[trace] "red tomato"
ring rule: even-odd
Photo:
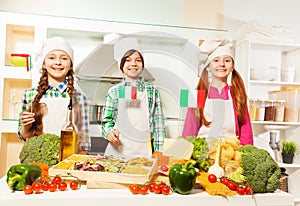
[[[215,174],[209,174],[208,177],[209,182],[214,183],[217,181],[217,178]]]
[[[32,194],[32,186],[30,185],[25,185],[23,188],[24,193],[27,194]]]
[[[231,190],[236,190],[236,184],[234,182],[230,181],[228,181],[227,187]]]
[[[247,185],[245,188],[245,193],[248,195],[252,195],[253,193],[253,189],[251,185]]]
[[[153,186],[153,192],[156,194],[161,194],[161,189],[160,185],[156,184]]]
[[[48,183],[49,185],[48,181],[46,184],[45,181],[42,185],[42,189],[43,191],[47,191],[48,189]]]
[[[67,188],[67,183],[66,182],[62,182],[58,184],[58,189],[61,191],[65,191]]]
[[[229,180],[228,179],[227,177],[221,177],[220,180],[220,182],[226,185],[228,185]]]
[[[239,186],[236,188],[236,192],[240,195],[244,195],[245,193],[245,187],[241,186]]]
[[[57,189],[57,185],[55,183],[52,183],[48,184],[48,190],[51,192],[55,192]]]
[[[70,188],[73,190],[77,190],[79,186],[77,181],[73,180],[70,182]]]
[[[131,193],[134,194],[138,194],[139,192],[139,186],[135,184],[133,184],[130,188]]]
[[[164,172],[168,172],[169,169],[167,165],[161,165],[160,168],[161,171]]]
[[[146,185],[142,185],[139,189],[139,193],[143,195],[147,194],[148,190],[148,186]]]
[[[62,178],[60,176],[56,175],[53,179],[52,182],[57,184],[57,185],[61,183],[62,182]]]
[[[170,189],[168,185],[163,185],[161,188],[161,193],[164,195],[168,195],[170,193]]]
[[[153,191],[155,183],[154,182],[150,182],[148,185],[148,190],[151,192],[155,192]]]
[[[32,187],[32,191],[34,191],[36,193],[40,193],[42,189],[42,183],[38,182],[33,182]]]

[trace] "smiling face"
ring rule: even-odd
[[[214,58],[210,63],[207,68],[207,70],[211,72],[213,81],[214,80],[218,80],[224,82],[226,82],[229,75],[233,70],[234,68],[234,64],[233,60],[230,56],[224,55],[226,56],[219,56]]]
[[[72,69],[72,63],[71,59],[67,53],[65,51],[61,50],[53,50],[47,54],[44,60],[43,67],[47,69],[48,75],[48,80],[55,86],[64,81],[68,72],[68,71]]]
[[[123,72],[126,76],[127,80],[132,81],[137,81],[139,78],[143,70],[144,63],[143,59],[141,55],[138,51],[136,51],[126,56],[124,56],[123,66],[122,68]]]

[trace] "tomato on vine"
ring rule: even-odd
[[[137,184],[131,184],[130,186],[129,184],[129,189],[132,194],[138,194],[139,192],[139,188]]]
[[[140,186],[139,190],[139,194],[140,194],[144,195],[148,193],[148,186],[147,185],[143,185],[141,186]]]
[[[57,186],[60,191],[65,191],[67,188],[67,183],[63,181],[64,182],[59,183],[58,186]]]
[[[168,195],[170,192],[170,187],[169,186],[165,184],[165,186],[164,184],[161,188],[161,193],[164,195]]]
[[[32,191],[36,193],[40,193],[42,190],[42,183],[38,182],[33,182],[32,185]]]
[[[72,190],[77,190],[79,186],[78,182],[76,180],[72,180],[70,183],[70,185],[69,185]]]
[[[27,194],[32,194],[32,186],[30,185],[25,185],[23,188],[24,193]]]

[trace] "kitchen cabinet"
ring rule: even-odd
[[[241,73],[247,90],[248,98],[251,99],[261,99],[263,100],[270,99],[269,91],[295,89],[300,88],[300,64],[299,60],[300,50],[300,44],[292,44],[257,42],[243,41],[245,42],[238,42],[236,46],[235,57],[235,68]],[[253,131],[255,138],[262,139],[265,143],[264,148],[268,147],[268,151],[272,154],[273,151],[269,145],[270,139],[270,130],[278,130],[280,135],[276,141],[288,140],[292,140],[296,142],[298,146],[298,152],[300,148],[300,138],[299,140],[300,125],[299,118],[294,121],[285,121],[281,122],[273,121],[252,121]],[[295,204],[300,204],[300,190],[296,183],[300,181],[300,158],[297,154],[292,165],[279,163],[280,167],[285,167],[289,176],[289,192],[293,194],[295,199]],[[284,70],[290,67],[295,68],[294,81],[283,81]],[[272,78],[264,72],[270,68],[278,70],[273,78]],[[255,77],[251,73],[252,69],[260,69],[259,76]],[[294,108],[299,110],[299,106]]]
[[[114,84],[120,80],[120,73],[118,79],[106,81],[99,81],[99,76],[96,75],[98,70],[106,69],[110,66],[118,71],[117,62],[123,52],[133,45],[141,49],[145,56],[146,68],[152,76],[161,93],[162,99],[165,103],[163,108],[166,116],[173,121],[166,121],[168,137],[174,137],[180,134],[181,118],[184,114],[179,105],[179,95],[180,87],[194,88],[197,82],[198,44],[198,40],[221,35],[227,36],[227,31],[196,28],[192,28],[167,25],[140,24],[97,20],[93,19],[48,16],[44,15],[26,14],[0,11],[0,29],[2,33],[0,40],[0,69],[1,73],[0,80],[0,100],[3,104],[0,109],[0,176],[3,176],[11,165],[18,162],[18,155],[23,145],[16,135],[18,125],[17,114],[20,110],[19,105],[13,103],[12,99],[20,99],[24,89],[37,85],[40,76],[39,71],[34,64],[35,55],[44,39],[55,36],[62,36],[70,43],[74,50],[74,68],[78,69],[76,81],[76,88],[85,91],[92,103],[103,104],[106,91]],[[107,61],[96,63],[83,61],[103,45],[108,49],[116,51]],[[29,54],[32,61],[30,69],[24,66],[13,66],[10,57],[11,53]],[[85,67],[88,63],[93,73],[80,76],[80,65]],[[98,125],[92,125],[94,137],[100,136],[99,128],[94,129]],[[107,76],[113,74],[108,72]],[[108,44],[112,44],[111,49]],[[118,38],[110,38],[114,36]]]

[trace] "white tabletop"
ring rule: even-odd
[[[248,195],[241,196],[239,195],[227,198],[216,196],[212,196],[206,193],[205,191],[197,189],[193,190],[191,194],[187,195],[182,195],[175,193],[169,195],[155,194],[150,193],[146,195],[132,195],[128,189],[87,189],[84,184],[79,190],[72,190],[51,192],[47,191],[41,194],[37,194],[25,195],[23,191],[11,192],[6,183],[6,177],[0,178],[0,206],[61,206],[63,203],[71,206],[96,205],[103,205],[118,206],[122,205],[141,206],[150,206],[157,205],[161,206],[178,205],[182,206],[189,205],[194,205],[209,206],[213,205],[232,206],[292,206],[294,205],[293,198],[291,194],[278,190],[274,193],[259,194],[255,194],[253,199]]]

